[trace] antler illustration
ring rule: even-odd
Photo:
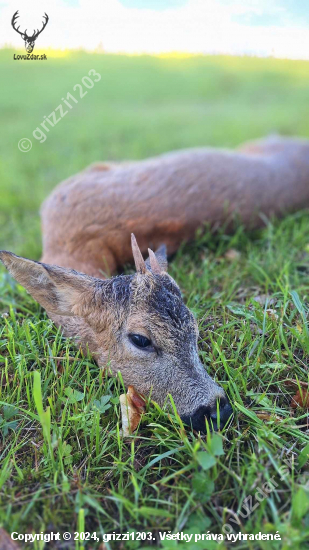
[[[18,9],[14,14],[11,21],[12,26],[16,32],[18,32],[23,38],[27,35],[24,33],[23,33],[20,31],[19,30],[20,26],[16,27],[15,25],[18,17],[19,17],[18,13]]]
[[[43,31],[47,24],[49,19],[48,14],[47,16],[46,11],[43,17],[44,18],[45,16],[45,22],[43,23],[43,27],[39,30],[36,31],[31,38],[33,39],[31,40],[36,40],[40,33]]]
[[[18,17],[19,17],[18,13],[18,9],[14,14],[12,18],[11,23],[15,31],[19,33],[21,36],[33,41],[36,40],[39,35],[43,31],[47,24],[49,19],[48,15],[45,13],[43,17],[44,18],[45,16],[45,20],[41,29],[41,30],[34,31],[33,35],[28,37],[27,33],[27,29],[23,32],[19,31],[20,26],[16,27],[15,25]]]
[[[23,32],[19,31],[20,26],[16,27],[16,22],[18,17],[19,17],[18,13],[18,9],[14,14],[11,21],[12,26],[16,32],[18,32],[22,37],[25,42],[25,46],[27,53],[31,53],[33,50],[35,45],[35,41],[39,35],[43,31],[47,24],[49,19],[48,15],[45,13],[43,17],[44,18],[43,25],[40,31],[39,29],[33,31],[33,35],[28,37],[27,33],[27,29]]]

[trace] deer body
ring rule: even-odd
[[[43,204],[41,213],[43,236],[43,254],[42,261],[76,269],[91,275],[102,276],[103,271],[111,274],[125,263],[131,261],[130,235],[134,231],[142,253],[146,253],[149,246],[155,249],[165,242],[169,254],[176,251],[181,242],[193,238],[197,228],[207,221],[218,226],[237,213],[247,227],[262,224],[261,213],[268,216],[302,208],[309,203],[309,142],[305,140],[274,138],[245,145],[242,150],[235,152],[212,149],[194,149],[170,153],[152,159],[122,164],[98,164],[60,184]]]
[[[172,393],[179,415],[196,429],[205,431],[205,418],[211,419],[214,429],[223,425],[231,413],[231,407],[223,390],[209,377],[199,359],[197,345],[198,332],[196,320],[183,302],[178,286],[168,274],[164,249],[159,249],[155,254],[149,249],[149,260],[145,262],[142,255],[150,244],[154,249],[164,243],[169,253],[174,252],[183,240],[193,238],[196,229],[207,221],[218,226],[237,213],[245,224],[252,227],[261,223],[261,215],[280,214],[309,205],[309,141],[297,139],[272,138],[247,144],[236,152],[207,149],[186,150],[143,161],[120,164],[97,164],[59,185],[42,205],[43,251],[42,263],[26,260],[8,252],[0,252],[0,258],[14,276],[47,311],[56,324],[63,327],[66,335],[72,336],[91,351],[99,365],[105,367],[108,363],[114,375],[120,370],[126,385],[133,385],[144,394],[151,392],[152,397],[162,405],[168,393]],[[103,272],[111,273],[132,258],[132,250],[137,272],[133,275],[122,275],[103,280]],[[136,233],[140,249],[133,235],[130,245],[130,233]]]

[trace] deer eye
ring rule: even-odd
[[[132,344],[139,348],[144,349],[148,351],[153,351],[153,349],[151,341],[146,337],[142,335],[136,334],[129,334],[128,337]]]

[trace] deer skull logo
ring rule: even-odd
[[[34,30],[33,35],[28,37],[27,33],[27,29],[23,32],[19,31],[20,26],[16,27],[16,22],[18,17],[19,17],[18,13],[18,9],[14,14],[11,21],[12,26],[15,31],[19,33],[25,42],[25,48],[28,54],[32,53],[35,45],[35,42],[38,37],[47,25],[49,18],[47,14],[45,13],[43,17],[44,21],[41,30]]]

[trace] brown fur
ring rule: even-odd
[[[216,415],[217,398],[226,403],[224,391],[209,377],[199,359],[197,345],[198,331],[197,324],[192,314],[183,302],[179,288],[173,279],[164,271],[158,272],[160,258],[150,258],[150,265],[155,265],[157,271],[152,272],[145,262],[138,264],[140,269],[135,275],[124,275],[105,280],[84,275],[74,271],[24,259],[7,252],[0,252],[0,258],[12,274],[46,310],[57,325],[62,325],[67,336],[73,336],[84,348],[88,347],[100,366],[109,366],[113,374],[121,373],[125,384],[134,386],[140,393],[152,395],[153,399],[162,405],[170,392],[173,396],[177,409],[182,416],[188,418],[200,407],[204,407]],[[150,339],[155,350],[151,351],[141,350],[132,345],[128,337],[131,334],[140,334]]]
[[[133,231],[143,254],[147,253],[148,246],[154,250],[165,242],[169,254],[176,251],[181,242],[193,238],[197,228],[207,221],[216,226],[225,222],[237,213],[247,227],[262,224],[261,215],[281,214],[309,205],[309,141],[289,138],[269,138],[243,145],[238,152],[214,149],[195,149],[169,153],[155,158],[123,164],[104,164],[104,171],[99,163],[60,184],[45,201],[42,207],[43,253],[42,261],[79,270],[90,275],[102,276],[102,272],[110,274],[132,259],[130,236]]]
[[[164,247],[155,254],[149,249],[149,259],[145,262],[134,236],[130,250],[129,235],[133,229],[137,234],[143,253],[150,242],[154,248],[164,242],[171,254],[182,240],[192,238],[196,229],[206,221],[216,225],[230,219],[237,213],[248,227],[261,224],[261,215],[279,214],[309,205],[309,141],[277,138],[245,145],[239,152],[201,149],[178,152],[139,162],[97,165],[63,183],[55,189],[42,206],[43,244],[43,263],[22,259],[8,252],[0,252],[0,258],[13,275],[47,311],[56,324],[63,326],[66,336],[72,336],[91,351],[100,366],[109,364],[114,375],[120,370],[126,385],[134,385],[139,392],[151,395],[162,405],[168,393],[172,394],[179,413],[197,429],[205,428],[205,416],[217,423],[217,399],[225,421],[231,412],[224,391],[209,377],[199,359],[197,345],[198,332],[196,320],[183,302],[178,286],[166,272],[167,265]],[[132,250],[137,270],[135,275],[120,276],[102,280],[102,272],[111,272],[132,258]],[[142,335],[152,343],[147,349],[141,349],[132,343],[131,334]]]

